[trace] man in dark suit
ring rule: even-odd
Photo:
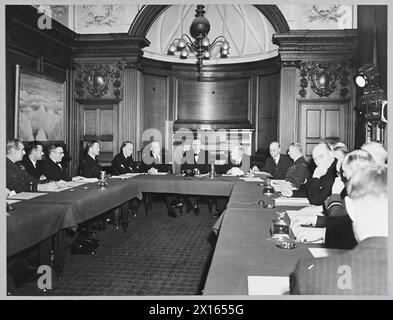
[[[96,158],[99,154],[100,150],[100,146],[98,141],[94,140],[87,142],[84,152],[84,156],[81,161],[79,167],[79,172],[81,176],[88,178],[100,178],[100,175],[101,167],[97,159]]]
[[[267,158],[265,163],[262,169],[263,172],[267,172],[271,174],[273,179],[285,179],[289,168],[292,164],[291,159],[287,155],[281,154],[280,146],[278,142],[272,142],[269,147],[269,151],[271,156]]]
[[[62,146],[55,144],[51,144],[48,148],[48,158],[44,160],[40,163],[42,173],[46,177],[48,181],[68,181],[71,179],[67,175],[63,166],[61,162],[64,156],[64,151]]]
[[[184,173],[191,172],[194,174],[205,174],[210,171],[209,156],[209,152],[206,150],[202,151],[201,146],[201,139],[195,139],[192,143],[192,147],[190,150],[186,151],[185,155],[183,159],[184,162],[181,167],[181,172]],[[198,204],[199,197],[195,196],[188,196],[187,199],[189,203],[190,208],[194,210],[195,215],[199,215],[200,211]]]
[[[6,187],[11,191],[13,190],[18,193],[20,192],[39,191],[51,191],[56,190],[59,188],[57,184],[53,183],[47,183],[39,184],[40,181],[29,174],[25,168],[16,163],[22,160],[23,156],[25,153],[23,144],[20,140],[16,139],[11,140],[7,141],[6,150]]]
[[[42,160],[43,154],[43,147],[40,141],[32,141],[26,144],[25,151],[26,153],[20,163],[26,169],[28,173],[36,179],[39,180],[46,180],[46,177],[42,175],[41,169],[40,166],[40,160]]]
[[[242,175],[250,171],[250,156],[244,153],[243,147],[239,145],[236,145],[231,148],[230,153],[227,164],[223,165],[217,165],[216,168],[217,173],[233,175],[237,176]]]
[[[161,151],[161,147],[158,141],[152,141],[150,144],[150,153],[142,155],[142,161],[140,171],[141,172],[152,174],[155,174],[159,172],[165,172],[172,173],[172,164],[165,161],[165,156]],[[179,200],[177,196],[173,195],[167,195],[165,198],[168,211],[168,216],[173,217],[180,216],[175,210],[176,208],[180,208],[184,205]],[[151,194],[144,194],[145,208],[146,213],[151,202]]]
[[[356,295],[387,295],[387,262],[388,222],[387,166],[370,166],[356,171],[350,180],[347,187],[348,195],[345,199],[346,208],[353,223],[353,229],[355,236],[359,243],[354,249],[339,255],[335,255],[325,258],[300,260],[290,276],[290,289],[292,294]]]
[[[132,156],[133,150],[133,146],[132,142],[128,141],[126,141],[122,143],[119,154],[116,155],[112,161],[112,173],[113,175],[117,175],[129,173],[134,173],[139,172],[139,169],[137,164],[134,160]]]
[[[116,155],[112,161],[112,174],[117,175],[129,173],[135,173],[139,172],[139,168],[137,164],[133,159],[132,155],[133,151],[133,145],[131,141],[126,141],[121,144],[120,152]],[[129,201],[129,206],[132,215],[136,218],[136,215],[139,204],[139,200],[136,198],[134,198]],[[127,228],[126,225],[128,226],[128,212],[123,210],[123,214],[122,219],[123,228]],[[116,229],[119,225],[118,218],[118,212],[116,212],[114,216],[115,222]]]
[[[283,190],[281,195],[289,197],[307,197],[311,205],[323,205],[324,201],[331,195],[332,187],[337,176],[336,166],[337,168],[337,159],[335,159],[326,143],[319,143],[313,150],[312,154],[315,164],[317,165],[311,178],[297,190],[292,191],[290,190]]]

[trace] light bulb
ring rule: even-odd
[[[182,49],[180,54],[180,58],[185,59],[186,59],[188,55],[188,51],[185,47],[184,49]]]
[[[208,37],[205,37],[202,41],[202,46],[205,47],[209,47],[210,43],[210,41]]]

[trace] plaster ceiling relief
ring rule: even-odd
[[[312,29],[348,29],[352,28],[352,7],[349,5],[301,5],[299,9],[300,9],[300,13],[298,23],[298,27],[303,28],[301,27]]]
[[[218,36],[223,35],[228,41],[230,46],[228,58],[219,58],[219,50],[212,51],[212,56],[209,60],[205,60],[203,64],[219,64],[247,62],[261,60],[273,57],[278,55],[278,47],[272,44],[272,36],[275,32],[273,27],[263,14],[252,5],[206,5],[205,10],[206,12],[204,16],[209,20],[211,26],[208,36],[211,42]],[[190,26],[195,16],[196,5],[175,5],[170,7],[162,13],[152,25],[146,37],[151,42],[150,46],[144,49],[144,57],[160,60],[181,63],[186,63],[195,64],[195,59],[191,56],[187,59],[180,59],[178,55],[172,56],[167,55],[168,48],[174,39],[178,38],[184,33],[190,35]]]
[[[79,5],[75,7],[76,32],[87,33],[94,32],[94,33],[117,32],[124,32],[124,6],[118,5]]]

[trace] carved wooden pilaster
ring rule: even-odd
[[[297,117],[296,112],[296,93],[297,83],[296,68],[293,66],[289,67],[284,67],[281,69],[280,92],[280,100],[278,120],[279,120],[279,129],[278,131],[279,141],[282,150],[286,150],[290,144],[290,143],[294,142],[296,129],[296,121]]]
[[[141,130],[140,123],[141,125],[140,116],[140,79],[139,72],[135,64],[129,64],[124,70],[123,76],[124,88],[123,99],[119,105],[119,144],[127,140],[133,142],[135,153],[139,147],[139,134]]]

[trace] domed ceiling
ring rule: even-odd
[[[226,37],[230,45],[229,56],[224,59],[219,57],[219,52],[213,52],[213,56],[209,60],[205,60],[203,64],[214,64],[237,63],[256,61],[270,58],[278,55],[278,47],[272,44],[272,36],[275,32],[274,28],[264,15],[252,5],[206,5],[204,10],[207,12],[203,15],[209,20],[211,26],[208,36],[211,42],[218,36],[222,35]],[[187,59],[180,59],[178,55],[172,56],[167,55],[168,48],[174,39],[178,38],[184,33],[190,35],[190,26],[195,16],[196,5],[174,5],[165,10],[157,19],[150,28],[146,38],[151,42],[150,46],[144,49],[144,57],[159,60],[181,63],[195,63],[195,59],[192,56]]]

